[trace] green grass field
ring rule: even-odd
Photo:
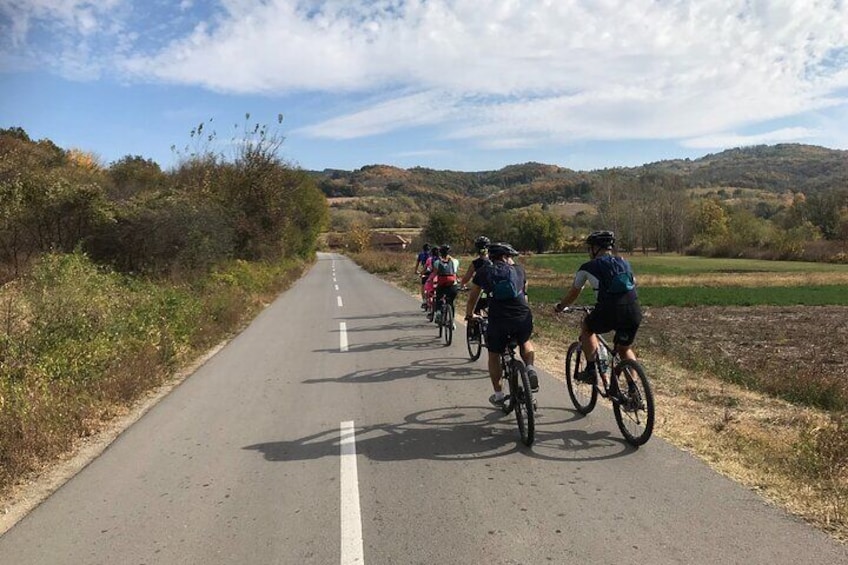
[[[766,305],[786,306],[793,305],[848,305],[848,285],[844,284],[844,276],[848,271],[848,265],[801,262],[736,259],[719,259],[673,255],[626,256],[633,266],[639,286],[640,301],[647,306],[743,306]],[[734,273],[762,275],[764,277],[797,274],[821,274],[826,279],[814,284],[782,284],[755,286],[734,285],[733,276],[728,276],[728,284],[723,286],[687,284],[678,285],[648,284],[639,281],[641,275],[651,275],[657,280],[712,274],[730,275]],[[568,284],[571,276],[588,257],[584,254],[534,256],[527,261],[528,273],[532,289],[531,296],[535,302],[556,302],[564,293],[565,287],[545,286],[533,281],[533,269],[548,269],[564,275],[562,284]],[[580,303],[593,303],[594,294],[586,287],[580,298]],[[826,278],[829,274],[842,279],[829,284]]]
[[[784,286],[755,288],[747,287],[640,287],[638,291],[641,304],[648,306],[743,306],[766,305],[782,306],[799,305],[817,306],[828,305],[848,305],[848,285],[822,285],[820,286]],[[532,286],[528,292],[533,302],[557,302],[565,292],[563,288]],[[594,294],[589,288],[585,288],[577,304],[590,304],[594,302]]]
[[[713,258],[677,255],[650,255],[632,254],[623,256],[631,263],[636,274],[667,275],[686,275],[712,273],[848,273],[848,265],[824,263],[741,259]],[[528,259],[528,265],[550,269],[558,273],[573,274],[581,264],[588,260],[588,254],[573,254],[538,255]]]

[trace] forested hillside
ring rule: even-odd
[[[457,172],[417,168],[405,170],[381,165],[366,166],[355,171],[330,170],[311,173],[331,203],[332,229],[343,232],[365,226],[373,228],[423,227],[429,239],[468,242],[473,233],[484,231],[515,241],[526,249],[537,251],[563,249],[588,229],[607,226],[619,232],[624,248],[726,255],[748,254],[763,257],[844,260],[844,243],[848,236],[848,152],[801,144],[783,144],[734,149],[696,159],[659,161],[642,166],[579,172],[551,165],[532,163],[509,166],[497,171]]]

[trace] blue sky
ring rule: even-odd
[[[193,127],[210,120],[217,134],[215,149],[226,154],[234,149],[229,142],[250,112],[251,121],[271,125],[286,138],[280,156],[306,169],[354,169],[373,164],[482,172],[532,160],[582,170],[637,165],[669,158],[693,158],[744,145],[798,142],[848,150],[848,2],[832,0],[225,0],[0,0],[0,127],[22,126],[32,137],[93,152],[106,164],[129,154],[151,158],[167,169],[179,159],[170,147],[185,147]]]

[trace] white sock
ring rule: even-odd
[[[535,372],[535,368],[534,365],[530,364],[529,363],[526,367],[527,371],[531,371],[531,370]]]
[[[504,394],[503,391],[497,391],[494,393],[496,400],[501,400],[504,398]]]

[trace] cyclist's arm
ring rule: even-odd
[[[464,288],[472,278],[474,274],[474,266],[472,263],[468,268],[465,275],[462,278],[460,283]]]
[[[572,286],[564,296],[560,300],[555,307],[558,310],[570,305],[577,299],[581,292],[582,288],[576,288]]]
[[[474,311],[478,300],[482,290],[482,288],[476,284],[472,282],[470,287],[468,301],[466,307],[466,319],[473,317]]]

